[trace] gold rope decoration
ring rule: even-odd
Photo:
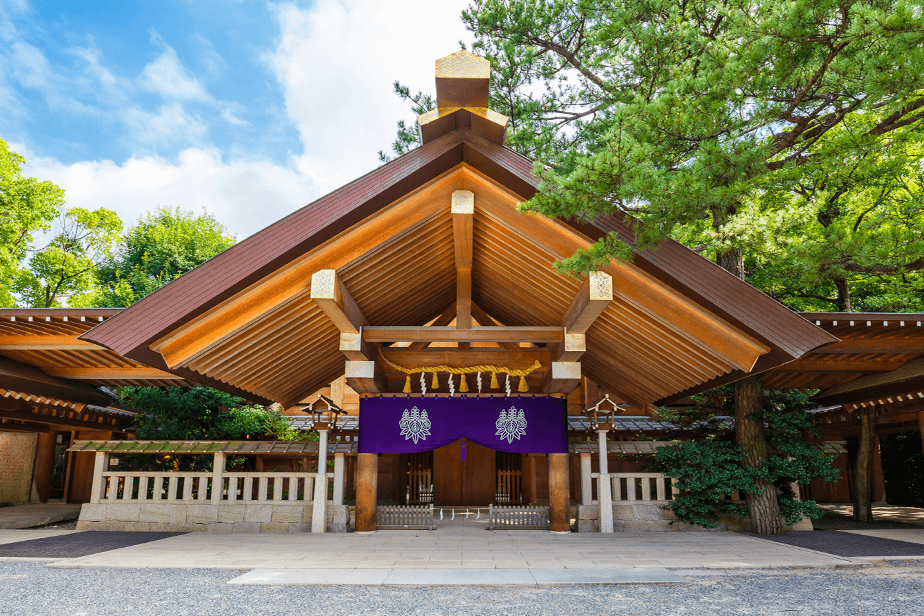
[[[542,367],[541,363],[537,359],[530,367],[523,369],[516,369],[504,366],[481,365],[459,368],[446,365],[430,366],[424,366],[408,368],[396,364],[381,356],[382,361],[390,367],[407,375],[403,393],[411,394],[411,374],[422,373],[433,373],[432,389],[438,388],[437,372],[442,372],[461,375],[460,392],[464,393],[469,391],[467,383],[464,375],[481,372],[491,372],[491,380],[490,387],[495,389],[500,387],[497,377],[497,373],[503,373],[515,377],[520,377],[518,392],[528,392],[528,386],[525,377]]]

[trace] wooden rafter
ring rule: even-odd
[[[29,432],[33,433],[37,432],[44,433],[50,432],[50,429],[48,425],[34,422],[8,419],[4,417],[0,417],[0,431],[15,432]]]
[[[32,407],[0,400],[0,417],[7,419],[71,428],[94,429],[121,431],[121,421],[115,417],[103,417],[68,409],[54,408]]]
[[[563,341],[563,329],[559,327],[474,327],[468,330],[462,330],[452,327],[437,327],[433,326],[415,327],[387,326],[371,326],[363,329],[363,335],[366,341],[379,343],[390,342],[438,341],[445,342],[514,342],[559,343]]]
[[[127,367],[53,367],[49,366],[43,369],[48,376],[64,379],[93,380],[185,380],[183,377],[157,369],[143,366]]]
[[[563,342],[554,346],[552,350],[552,361],[565,362],[571,362],[578,361],[586,350],[586,332],[609,305],[613,298],[613,286],[612,277],[604,271],[591,271],[583,280],[579,289],[561,322],[566,333]]]
[[[0,335],[0,351],[37,351],[60,350],[100,350],[104,348],[94,343],[77,339],[76,336],[58,335]]]

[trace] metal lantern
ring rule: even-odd
[[[592,430],[608,430],[612,429],[616,415],[619,409],[628,407],[630,405],[616,403],[607,394],[595,404],[585,411]]]

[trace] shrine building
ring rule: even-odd
[[[401,526],[385,513],[413,515],[423,507],[544,507],[540,525],[565,533],[582,518],[589,521],[582,530],[613,530],[614,520],[599,505],[620,501],[668,502],[672,486],[628,460],[609,472],[610,454],[651,453],[657,444],[637,437],[660,429],[655,409],[751,374],[770,373],[780,386],[809,386],[806,374],[842,372],[851,377],[825,382],[828,387],[865,375],[858,366],[816,370],[816,354],[841,340],[696,253],[671,240],[578,278],[557,273],[552,265],[612,233],[632,244],[633,224],[623,213],[571,221],[523,214],[516,207],[539,190],[533,162],[504,146],[507,118],[488,108],[489,62],[463,50],[436,61],[437,109],[419,117],[422,145],[258,232],[124,310],[102,311],[85,324],[67,311],[22,313],[38,334],[16,329],[3,311],[7,347],[0,346],[6,372],[34,370],[8,389],[45,396],[27,407],[49,407],[43,400],[78,400],[89,415],[75,430],[96,430],[66,443],[86,468],[84,528],[104,528],[117,502],[189,507],[175,526],[241,524],[244,530],[283,530],[279,525],[303,523],[317,532]],[[320,443],[158,443],[119,440],[126,422],[97,388],[122,384],[208,385],[262,404],[279,404],[295,425],[313,426],[323,434]],[[133,452],[215,455],[213,473],[147,473],[119,471],[109,463]],[[38,350],[11,339],[45,334],[44,319],[69,324],[71,342]],[[226,520],[205,506],[231,507],[250,503],[294,508],[279,516],[248,521],[246,508]],[[334,474],[300,472],[279,462],[294,455],[313,455],[323,470],[333,455]],[[50,413],[20,409],[3,415],[6,428],[42,424]],[[260,456],[257,470],[223,469],[225,455]],[[598,514],[582,516],[574,507],[598,507]],[[91,507],[109,502],[108,514]]]

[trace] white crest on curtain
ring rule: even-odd
[[[527,424],[524,411],[512,407],[508,410],[501,410],[495,425],[497,429],[496,435],[500,436],[500,440],[506,440],[509,444],[515,439],[519,440],[521,436],[525,436],[525,431]]]
[[[399,426],[401,429],[401,434],[407,440],[413,440],[414,444],[426,439],[430,434],[431,423],[426,410],[419,410],[415,405],[410,411],[405,409],[399,422]]]

